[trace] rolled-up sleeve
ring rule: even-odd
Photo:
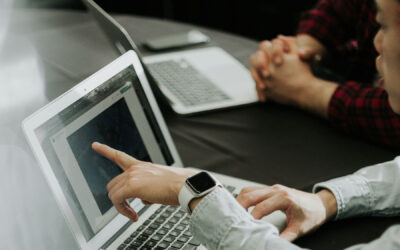
[[[273,225],[264,221],[254,219],[245,209],[241,207],[231,194],[224,189],[219,188],[203,198],[193,212],[191,219],[190,227],[194,237],[210,249],[293,249],[302,249],[295,245],[279,237],[278,229]]]
[[[349,217],[369,215],[376,216],[392,216],[400,214],[400,158],[398,157],[392,161],[387,162],[364,168],[350,175],[334,179],[329,181],[316,184],[313,189],[313,193],[323,189],[327,189],[331,191],[336,198],[338,209],[336,219],[348,218]]]

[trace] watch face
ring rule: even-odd
[[[216,185],[216,182],[208,173],[204,172],[199,172],[201,173],[195,175],[191,177],[186,180],[187,184],[189,184],[195,192],[199,194],[208,190]]]

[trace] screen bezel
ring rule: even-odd
[[[129,51],[64,94],[24,120],[22,126],[29,143],[35,155],[60,208],[80,248],[85,249],[98,249],[124,225],[128,222],[127,218],[121,215],[118,215],[92,238],[87,242],[66,199],[54,173],[43,151],[39,141],[34,132],[40,126],[54,116],[120,72],[127,67],[133,65],[135,71],[155,117],[157,123],[173,159],[173,166],[181,167],[182,163],[171,137],[148,82],[139,59],[134,51]],[[134,209],[142,209],[139,206]]]

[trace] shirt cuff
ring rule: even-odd
[[[313,194],[323,189],[327,189],[335,196],[337,203],[337,212],[335,220],[340,219],[351,217],[358,215],[365,215],[369,213],[373,204],[373,196],[369,186],[366,180],[363,176],[357,175],[350,175],[342,177],[333,179],[332,180],[316,184],[313,188]]]
[[[252,226],[253,228],[260,227],[268,227],[269,231],[264,228],[264,234],[268,232],[272,236],[273,234],[276,238],[279,235],[278,230],[271,224],[255,220],[243,207],[241,207],[231,194],[223,188],[218,188],[202,199],[193,211],[190,222],[190,229],[196,239],[210,249],[219,249],[227,237],[231,237],[233,227],[240,225],[245,222],[248,223],[248,227]],[[249,235],[241,234],[242,240],[239,240],[239,242],[245,239]],[[252,242],[252,244],[259,244],[256,242]]]

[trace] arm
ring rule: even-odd
[[[335,51],[339,48],[343,47],[357,32],[355,24],[357,24],[364,19],[364,15],[363,11],[360,11],[360,7],[366,5],[370,6],[374,4],[374,1],[356,0],[349,1],[345,0],[320,0],[314,8],[303,14],[300,23],[299,22],[298,34],[306,34],[314,38],[326,46],[329,52]]]
[[[316,184],[313,189],[314,192],[323,189],[328,189],[333,193],[336,199],[338,209],[336,219],[340,219],[349,217],[369,215],[378,216],[391,216],[398,215],[400,210],[400,156],[392,161],[387,162],[364,168],[350,175],[338,178],[322,183]]]
[[[228,249],[253,249],[296,250],[301,248],[278,236],[277,230],[270,224],[253,219],[243,208],[239,206],[229,193],[222,189],[220,189],[199,200],[199,204],[192,214],[190,228],[196,238],[210,249],[217,249],[221,250]],[[393,249],[399,249],[400,245],[400,226],[395,226],[390,228],[379,238],[367,244],[357,245],[347,249],[350,250]]]
[[[348,133],[368,138],[370,140],[380,144],[396,148],[400,147],[400,116],[393,112],[389,103],[387,93],[382,88],[364,87],[360,83],[352,82],[347,82],[346,84],[340,85],[333,94],[327,110],[329,120],[333,125],[343,129]]]
[[[305,214],[297,207],[289,206],[298,202],[310,208],[309,214],[314,214],[313,207],[303,201],[313,200],[323,204],[322,208],[327,205],[333,208],[338,207],[338,218],[345,217],[355,211],[360,209],[364,211],[375,211],[382,215],[391,215],[399,211],[400,191],[400,157],[394,161],[363,169],[352,175],[316,185],[315,189],[329,189],[335,195],[336,200],[331,193],[322,191],[318,195],[310,194],[301,196],[301,191],[284,189],[280,185],[275,195],[269,198],[279,198],[279,194],[283,195],[285,203],[273,202],[276,210],[288,210],[299,212],[303,220]],[[195,237],[211,249],[301,249],[288,241],[278,236],[278,230],[271,224],[254,219],[224,188],[219,188],[191,204],[193,211],[190,227]],[[113,161],[125,171],[113,179],[107,186],[110,198],[118,211],[136,222],[138,218],[136,213],[126,200],[130,198],[140,198],[148,204],[155,203],[178,205],[177,196],[187,177],[193,175],[193,171],[181,168],[168,167],[140,161],[121,152],[101,144],[94,143],[92,149]],[[393,247],[396,241],[397,230],[390,230],[380,239],[372,243],[384,249],[388,246]],[[371,249],[369,245],[359,246],[354,249]],[[333,216],[336,210],[334,209],[332,214],[328,215],[330,209],[326,209],[326,218]],[[259,187],[250,190],[257,191]],[[314,199],[317,195],[321,198]]]

